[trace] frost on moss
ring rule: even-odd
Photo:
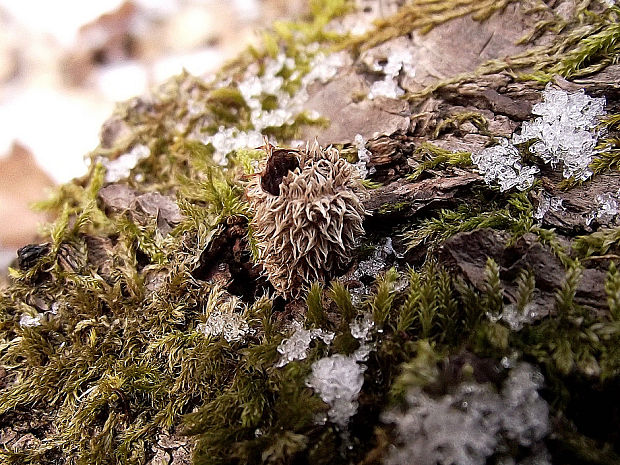
[[[230,296],[224,297],[217,288],[211,291],[210,297],[220,294],[217,304],[213,303],[207,303],[207,307],[211,309],[204,322],[196,325],[196,330],[208,337],[222,337],[229,342],[234,342],[243,341],[246,335],[251,331],[248,323],[242,314],[237,311],[241,306],[239,300],[235,297]]]
[[[347,54],[343,52],[326,55],[311,48],[297,50],[297,60],[305,62],[305,66],[300,67],[294,58],[289,57],[284,53],[279,53],[273,58],[267,57],[261,67],[256,62],[245,70],[243,78],[237,82],[222,81],[219,85],[224,89],[239,91],[239,106],[243,108],[246,121],[232,120],[230,125],[221,125],[212,133],[203,134],[204,128],[199,128],[190,136],[206,144],[211,144],[214,149],[214,159],[223,166],[228,162],[227,155],[237,150],[261,146],[264,135],[282,130],[295,125],[300,118],[309,123],[320,123],[320,114],[305,114],[303,107],[308,98],[308,87],[315,82],[327,83],[347,61]]]
[[[106,169],[105,182],[116,182],[128,178],[133,168],[142,160],[146,158],[150,155],[150,151],[148,147],[142,144],[137,144],[128,152],[113,160],[109,160],[104,158],[101,161]]]

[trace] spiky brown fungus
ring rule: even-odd
[[[334,147],[323,149],[316,143],[304,150],[295,150],[276,148],[269,144],[264,147],[268,155],[260,177],[250,181],[246,191],[254,212],[252,223],[258,250],[258,261],[263,265],[265,275],[280,294],[286,297],[298,297],[305,285],[313,281],[329,279],[331,274],[348,262],[356,239],[364,232],[362,224],[365,212],[361,199],[363,191],[356,169],[339,155]]]

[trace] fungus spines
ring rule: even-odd
[[[322,148],[317,143],[300,151],[278,149],[268,144],[264,147],[268,154],[260,180],[253,178],[247,188],[248,197],[254,209],[252,224],[258,250],[258,260],[262,265],[266,276],[278,292],[286,297],[298,297],[305,285],[313,281],[328,279],[330,274],[347,263],[356,239],[364,232],[362,224],[365,212],[361,199],[362,189],[357,173],[352,165],[340,157],[338,151],[334,147]],[[276,182],[282,176],[277,189],[273,188],[274,173]],[[275,166],[279,162],[286,163],[284,167]]]

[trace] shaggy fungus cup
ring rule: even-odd
[[[304,150],[293,150],[276,148],[268,143],[265,147],[268,157],[261,174],[250,181],[247,190],[247,195],[254,210],[254,217],[251,224],[256,238],[259,263],[263,266],[265,274],[278,293],[286,297],[298,297],[305,285],[317,280],[327,280],[334,271],[342,268],[349,260],[356,238],[364,233],[363,220],[365,212],[362,202],[363,189],[356,168],[339,156],[339,151],[332,147],[324,149],[316,143]]]

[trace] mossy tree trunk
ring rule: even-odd
[[[618,126],[620,10],[603,2],[436,1],[386,2],[393,14],[370,25],[369,13],[338,0],[312,1],[313,16],[306,22],[276,25],[260,49],[250,50],[209,83],[184,73],[146,96],[121,104],[104,126],[88,175],[64,186],[45,206],[58,216],[42,243],[22,248],[0,297],[0,418],[1,458],[8,463],[189,463],[192,450],[194,463],[396,463],[412,442],[420,463],[541,463],[610,464],[619,461],[620,299],[618,204],[620,200]],[[254,141],[263,134],[282,147],[313,140],[334,146],[364,174],[364,232],[347,265],[302,291],[307,297],[283,299],[265,277],[251,225],[254,213],[243,190],[266,154]],[[597,126],[579,127],[581,138],[597,137],[597,145],[549,164],[533,144],[513,138],[535,121],[548,83],[565,96],[605,97],[606,115]],[[410,438],[397,412],[415,412],[424,401],[445,413],[434,430],[425,424]],[[519,158],[494,178],[486,176],[477,160],[495,146]],[[445,404],[473,383],[489,405],[485,424],[468,407]],[[332,399],[320,391],[320,370],[329,364],[353,367],[354,373],[332,374],[331,383],[349,391]],[[595,155],[583,179],[565,178],[561,169],[588,150]],[[504,189],[499,185],[507,171],[520,176],[528,166],[536,176]],[[530,395],[511,404],[511,387],[524,372],[532,378],[519,386]],[[286,338],[305,336],[307,344],[300,353],[286,355]],[[472,433],[471,443],[429,446],[440,435],[462,438]],[[371,27],[364,35],[342,34],[358,25]],[[475,423],[468,431],[458,429],[461,419]],[[460,459],[441,458],[447,447]]]

